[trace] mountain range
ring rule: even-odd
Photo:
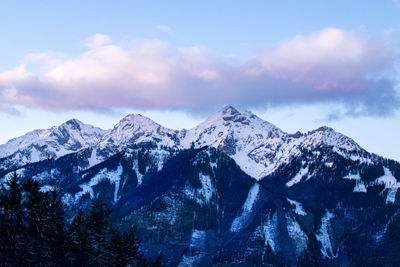
[[[113,223],[121,228],[135,227],[142,241],[143,251],[147,256],[155,258],[160,255],[167,266],[249,265],[310,264],[348,265],[364,263],[370,264],[377,260],[390,264],[400,259],[396,252],[400,245],[399,227],[400,223],[399,211],[400,163],[366,151],[350,138],[325,126],[309,132],[290,134],[261,119],[249,111],[241,111],[231,106],[227,106],[192,129],[175,130],[166,128],[139,114],[126,116],[110,130],[104,130],[73,119],[49,129],[32,131],[23,136],[15,138],[0,146],[0,180],[4,181],[15,171],[21,178],[30,177],[40,182],[42,191],[57,189],[68,208],[67,214],[72,218],[78,211],[83,209],[94,199],[103,199],[112,209]]]

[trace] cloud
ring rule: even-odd
[[[111,40],[109,37],[109,36],[102,34],[96,34],[92,36],[85,41],[85,45],[89,48],[94,48],[99,47],[111,42]]]
[[[197,46],[173,49],[166,43],[159,40],[145,40],[130,48],[125,48],[111,43],[107,36],[98,34],[92,37],[87,51],[73,58],[54,53],[30,54],[21,65],[14,69],[0,73],[0,105],[20,105],[56,111],[63,110],[110,110],[118,108],[128,108],[162,110],[167,109],[182,109],[200,110],[229,103],[244,106],[258,107],[320,103],[337,103],[347,107],[342,111],[344,116],[382,116],[394,113],[400,106],[399,94],[396,90],[397,81],[384,74],[393,69],[398,57],[393,50],[357,33],[334,28],[329,28],[306,35],[299,35],[276,46],[265,47],[239,65],[228,62],[223,59],[212,57],[205,47]],[[29,72],[29,60],[33,60],[41,65],[42,73]]]
[[[0,104],[0,112],[3,112],[10,115],[16,116],[20,116],[21,114],[16,108],[7,106],[2,104]]]
[[[166,25],[160,24],[155,27],[157,30],[165,32],[170,34],[172,33],[172,29],[168,26]]]

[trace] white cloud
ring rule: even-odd
[[[165,32],[170,34],[172,33],[172,29],[168,26],[167,25],[159,24],[160,25],[156,25],[155,29],[156,27],[157,30]]]
[[[102,34],[96,34],[92,36],[85,41],[85,45],[89,48],[94,48],[102,46],[111,42],[111,40],[109,37],[109,36]]]

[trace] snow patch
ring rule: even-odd
[[[200,194],[200,195],[204,197],[206,203],[208,203],[210,200],[213,194],[213,190],[214,191],[211,179],[209,175],[205,175],[201,173],[199,173],[199,177],[202,187],[196,191]]]
[[[301,215],[303,216],[307,215],[307,214],[304,209],[302,205],[302,203],[292,200],[288,198],[286,199],[288,200],[290,204],[295,205],[295,213],[299,214],[297,215]]]
[[[260,186],[258,183],[255,183],[250,189],[247,197],[245,202],[242,207],[240,216],[236,217],[233,221],[231,226],[230,229],[231,232],[237,232],[241,230],[246,222],[252,210],[255,203],[258,198]]]
[[[331,236],[333,231],[331,226],[330,221],[334,216],[333,214],[327,211],[324,215],[321,220],[321,225],[319,230],[316,234],[316,236],[317,240],[322,244],[321,252],[324,258],[328,258],[330,259],[337,258],[338,256],[338,247],[335,254],[333,250],[330,237]]]
[[[91,179],[89,183],[87,183],[80,185],[82,191],[75,194],[75,201],[78,201],[84,194],[89,193],[91,198],[95,198],[94,194],[93,187],[99,183],[103,180],[109,180],[110,182],[111,183],[115,185],[114,194],[114,202],[117,202],[119,199],[118,194],[121,176],[123,171],[123,168],[120,164],[117,169],[113,171],[108,171],[107,168],[102,169],[98,174]]]
[[[308,175],[308,166],[305,168],[301,168],[299,172],[288,182],[286,184],[287,187],[290,187],[294,185],[295,184],[299,183],[304,176],[307,175]]]
[[[359,173],[355,174],[348,174],[347,176],[343,177],[344,179],[357,180],[361,180],[361,178],[359,174]]]
[[[325,162],[325,166],[329,168],[332,168],[334,163],[332,162]]]
[[[43,185],[42,187],[41,185],[40,191],[42,192],[46,192],[53,191],[55,189],[54,186],[48,185]]]
[[[270,246],[273,252],[276,252],[277,248],[276,243],[275,241],[278,233],[277,230],[277,214],[276,212],[271,216],[269,215],[266,222],[262,227],[265,241],[265,246],[266,248],[268,244]]]
[[[306,234],[302,230],[295,218],[288,214],[286,214],[287,230],[290,237],[294,242],[296,251],[296,255],[297,257],[301,256],[302,252],[307,248],[307,244],[308,238]]]
[[[96,165],[101,162],[98,158],[97,156],[97,152],[96,149],[92,149],[91,155],[88,159],[89,168]]]
[[[356,184],[353,190],[353,192],[360,192],[364,193],[367,192],[367,188],[363,181],[362,181],[359,173],[355,174],[348,174],[347,176],[343,177],[344,179],[355,180],[356,182]]]
[[[133,166],[133,170],[135,171],[137,177],[138,183],[137,187],[138,185],[139,187],[142,183],[143,179],[143,173],[142,175],[139,171],[138,163],[138,159],[135,159],[134,162]]]
[[[395,199],[397,191],[400,186],[400,184],[396,179],[388,168],[384,167],[384,175],[376,179],[376,183],[385,185],[385,189],[388,189],[388,195],[387,193],[386,203],[394,203],[396,199]]]
[[[366,193],[367,191],[367,189],[363,182],[361,180],[357,180],[356,183],[355,188],[354,186],[353,192],[359,192]]]
[[[205,255],[206,251],[206,232],[201,230],[193,230],[189,246],[189,252],[182,257],[181,261],[178,266],[180,267],[189,266],[196,266],[201,260]]]

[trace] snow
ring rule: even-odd
[[[266,158],[266,153],[273,153],[278,147],[282,141],[282,137],[287,135],[275,126],[267,122],[262,120],[250,112],[241,112],[229,106],[210,117],[204,122],[192,129],[183,131],[180,135],[182,139],[180,143],[183,148],[190,148],[193,144],[196,148],[205,146],[209,146],[226,151],[245,172],[251,176],[260,179],[265,176],[265,170],[268,166],[270,162]],[[269,147],[264,147],[266,143]]]
[[[396,179],[388,168],[384,167],[384,175],[376,179],[376,183],[379,184],[383,184],[385,187],[385,189],[388,189],[388,195],[387,193],[386,203],[394,203],[396,199],[395,199],[397,191],[400,186],[400,184]]]
[[[299,172],[288,182],[286,184],[287,187],[290,187],[294,185],[295,184],[299,183],[304,176],[308,174],[308,167],[304,168],[301,168]]]
[[[45,186],[41,186],[40,191],[42,192],[46,192],[54,190],[54,186],[48,185],[43,185]]]
[[[240,111],[231,106],[227,106],[197,126],[189,130],[175,130],[166,128],[146,117],[136,114],[132,114],[125,117],[110,130],[104,130],[73,120],[52,128],[43,130],[36,130],[25,135],[11,140],[6,144],[0,146],[0,157],[9,157],[12,162],[22,165],[50,158],[56,158],[88,147],[92,149],[91,153],[88,159],[89,167],[93,166],[115,154],[124,150],[130,145],[151,142],[157,145],[158,150],[154,150],[154,156],[163,160],[158,160],[158,171],[162,169],[167,153],[166,149],[188,149],[192,147],[198,148],[208,146],[216,148],[225,152],[237,163],[242,170],[255,179],[260,180],[278,169],[282,165],[290,163],[293,158],[301,155],[304,149],[311,151],[316,158],[320,154],[319,147],[327,146],[332,147],[333,151],[351,160],[371,163],[371,159],[360,156],[365,151],[351,139],[327,127],[323,127],[305,134],[295,135],[290,135],[268,122],[264,121],[249,111]],[[301,180],[301,175],[305,176],[307,171],[305,168],[286,185],[292,186]],[[326,162],[324,166],[333,167],[333,162]],[[216,167],[215,163],[210,163],[212,167]],[[357,190],[363,190],[361,185]]]
[[[121,175],[123,171],[123,168],[120,164],[117,169],[112,171],[107,170],[107,168],[102,169],[102,170],[87,183],[80,185],[82,191],[76,193],[74,198],[76,202],[77,201],[85,194],[89,193],[91,198],[94,198],[94,194],[93,187],[98,184],[103,180],[109,180],[110,182],[111,183],[115,185],[114,194],[114,202],[117,202],[119,199],[118,195],[121,176]]]
[[[188,185],[187,184],[183,190],[183,192],[188,198],[196,200],[198,202],[199,202],[199,199],[195,198],[195,191]],[[200,204],[202,204],[202,202],[198,203]]]
[[[359,173],[355,174],[349,174],[343,178],[345,179],[349,179],[357,181],[353,191],[354,192],[367,192],[368,186],[372,186],[377,184],[381,184],[385,186],[385,190],[387,190],[387,194],[386,203],[394,203],[396,199],[396,197],[397,191],[400,186],[400,184],[388,168],[384,167],[384,175],[380,177],[378,177],[375,181],[367,183],[362,181],[360,176]]]
[[[49,129],[34,130],[22,136],[9,140],[6,144],[0,145],[0,158],[7,157],[12,157],[12,159],[19,166],[30,163],[32,163],[51,158],[58,158],[67,154],[75,152],[88,147],[93,146],[98,143],[101,139],[108,131],[90,125],[84,124],[78,120],[74,119],[66,122],[58,126],[55,126]]]
[[[201,230],[193,230],[191,238],[190,248],[199,248],[205,245],[206,233],[205,231]]]
[[[321,220],[321,224],[320,228],[316,234],[316,238],[321,244],[322,245],[321,252],[324,258],[327,258],[332,259],[338,257],[338,247],[335,254],[333,251],[330,235],[331,236],[333,231],[331,226],[330,221],[334,216],[332,213],[327,211],[324,215]]]
[[[389,222],[385,224],[383,228],[381,229],[383,230],[378,231],[375,236],[375,238],[377,242],[381,242],[383,239],[387,231],[389,224],[391,220],[390,218],[389,221]]]
[[[343,177],[344,179],[355,180],[356,182],[356,184],[353,190],[353,192],[359,192],[363,193],[367,192],[367,188],[363,181],[362,181],[360,176],[358,172],[357,174],[348,174],[347,176]]]
[[[204,198],[206,203],[210,202],[210,200],[212,196],[214,191],[210,176],[209,175],[205,175],[201,173],[199,173],[199,179],[202,186],[199,190],[198,188],[198,193]]]
[[[286,214],[287,230],[290,237],[294,242],[296,251],[296,255],[298,258],[307,247],[307,243],[308,239],[307,235],[302,230],[296,219],[291,216],[290,214]]]
[[[286,199],[288,200],[290,204],[295,205],[295,212],[296,214],[304,216],[307,215],[307,214],[304,209],[301,203],[294,200],[292,200],[288,198]]]
[[[202,173],[200,171],[199,175],[199,179],[201,186],[202,187],[195,190],[188,184],[186,184],[182,191],[188,198],[192,199],[198,203],[198,204],[203,205],[206,203],[209,203],[215,191],[214,187],[213,186],[212,181],[210,176]]]
[[[32,176],[31,178],[37,181],[41,182],[45,182],[46,180],[53,179],[59,176],[60,174],[58,169],[48,169],[44,171],[36,174],[37,175]]]
[[[259,192],[260,187],[258,183],[255,183],[251,188],[249,192],[246,200],[242,208],[243,212],[250,212],[252,209],[256,200],[257,200]]]
[[[203,205],[210,202],[215,191],[215,189],[213,185],[212,180],[210,176],[201,172],[199,172],[199,180],[201,187],[196,189],[197,190],[194,189],[187,183],[182,191],[185,195],[191,199],[195,200],[198,204]]]
[[[359,192],[366,193],[367,191],[367,189],[363,182],[361,180],[357,180],[356,183],[355,188],[354,186],[353,192]]]
[[[258,199],[260,187],[258,183],[255,183],[250,189],[247,197],[244,204],[243,204],[240,215],[234,219],[231,225],[230,230],[232,232],[237,232],[241,230],[247,221],[250,214],[257,199]]]
[[[65,205],[69,206],[73,204],[75,201],[75,199],[71,194],[67,193],[62,196],[62,201]]]
[[[359,173],[355,174],[348,174],[347,176],[343,177],[344,179],[357,180],[361,180],[361,178],[359,174]]]
[[[143,178],[143,173],[142,175],[139,171],[138,163],[138,159],[135,159],[134,162],[133,166],[133,170],[135,170],[138,182],[138,186],[140,186],[142,184]]]
[[[386,203],[394,203],[396,199],[395,199],[397,192],[398,188],[398,184],[397,187],[389,189],[386,201]]]
[[[92,150],[90,158],[88,158],[88,162],[89,166],[90,167],[94,166],[101,162],[102,161],[98,159],[97,154],[97,150],[93,149]]]
[[[198,262],[205,256],[206,250],[206,232],[201,230],[198,230],[194,229],[192,233],[190,242],[189,247],[189,252],[182,257],[181,261],[178,266],[182,267],[187,266],[195,266],[200,263]]]
[[[139,114],[130,114],[123,118],[119,123],[115,125],[111,132],[105,135],[97,147],[101,151],[106,151],[112,154],[121,151],[126,148],[127,145],[135,143],[136,144],[148,142],[155,142],[158,147],[174,147],[177,145],[172,137],[177,135],[178,131],[166,128],[158,124],[152,120]]]
[[[393,175],[388,168],[384,167],[384,175],[376,179],[377,183],[380,184],[384,184],[385,186],[385,188],[391,188],[396,186],[397,185],[397,181],[395,177]]]
[[[267,218],[266,223],[262,226],[265,242],[265,246],[269,245],[274,253],[276,250],[277,249],[275,240],[276,240],[278,234],[277,229],[277,213],[275,212],[271,217],[270,214]]]
[[[325,162],[325,166],[329,168],[332,168],[334,164],[333,162]]]

